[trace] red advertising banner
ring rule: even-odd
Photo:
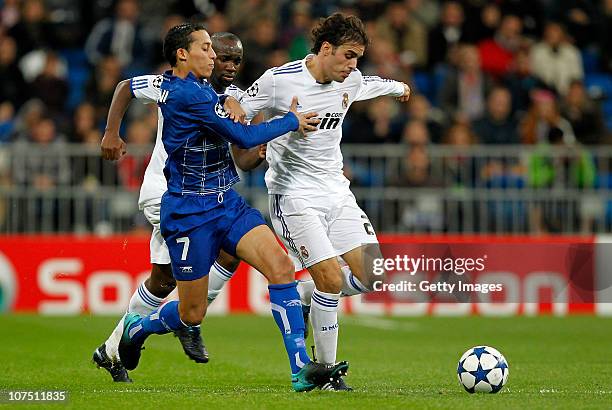
[[[413,259],[441,256],[485,258],[486,271],[481,274],[503,285],[503,291],[486,293],[470,300],[442,300],[431,297],[431,289],[416,293],[375,292],[365,297],[342,298],[341,309],[347,313],[406,315],[487,315],[596,313],[609,314],[612,303],[595,303],[612,301],[597,299],[598,294],[609,295],[610,272],[597,260],[612,253],[596,247],[596,238],[575,237],[535,238],[528,237],[430,236],[380,235],[383,255],[387,259],[412,255]],[[149,273],[149,238],[141,236],[115,236],[107,238],[84,236],[0,236],[0,311],[26,311],[44,314],[79,314],[86,311],[95,314],[118,314],[124,311],[135,288]],[[240,312],[264,313],[269,311],[266,281],[258,272],[243,263],[209,311],[213,315]],[[432,284],[431,272],[419,272],[421,276],[411,275],[408,268],[394,279],[410,276]],[[307,277],[307,272],[299,272],[297,277]],[[479,281],[478,276],[471,276],[472,281]]]

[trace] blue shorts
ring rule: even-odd
[[[173,274],[176,279],[185,281],[198,279],[208,274],[221,249],[236,257],[236,247],[239,241],[247,232],[260,225],[265,225],[265,221],[259,211],[249,206],[239,194],[231,189],[224,193],[222,203],[216,194],[203,196],[191,195],[178,195],[167,192],[163,195],[161,203],[160,220],[161,233],[169,250]]]

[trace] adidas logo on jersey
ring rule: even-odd
[[[325,117],[322,118],[318,128],[322,130],[328,130],[337,128],[340,123],[342,119],[343,113],[327,113],[326,112]]]

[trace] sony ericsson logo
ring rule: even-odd
[[[14,268],[8,259],[0,252],[0,312],[8,311],[13,305],[15,301],[17,293],[17,288],[16,277]]]
[[[340,123],[344,114],[345,113],[326,113],[319,124],[318,128],[321,130],[325,130],[336,129]]]

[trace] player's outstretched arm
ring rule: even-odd
[[[268,142],[291,131],[296,131],[303,134],[307,132],[316,130],[316,125],[320,122],[316,118],[318,114],[314,112],[306,113],[301,113],[297,112],[297,98],[294,97],[290,110],[284,117],[275,119],[271,121],[256,125],[246,125],[233,122],[217,103],[214,110],[207,108],[210,102],[191,105],[194,114],[203,119],[203,125],[212,129],[219,134],[225,137],[229,141],[243,148],[251,148]]]
[[[383,96],[389,96],[396,97],[397,100],[401,102],[407,102],[410,96],[410,87],[405,83],[376,76],[363,76],[361,82],[358,94],[357,95],[355,101],[361,101]]]
[[[266,144],[262,144],[254,148],[248,149],[244,149],[234,145],[231,146],[234,162],[241,170],[246,172],[257,168],[265,158],[267,146]],[[263,113],[260,113],[255,116],[251,122],[252,125],[258,124],[264,121]]]
[[[129,79],[120,82],[116,87],[109,109],[105,131],[101,144],[101,149],[102,157],[106,160],[119,160],[126,152],[126,144],[119,135],[119,131],[123,117],[133,97],[131,90],[130,81]]]

